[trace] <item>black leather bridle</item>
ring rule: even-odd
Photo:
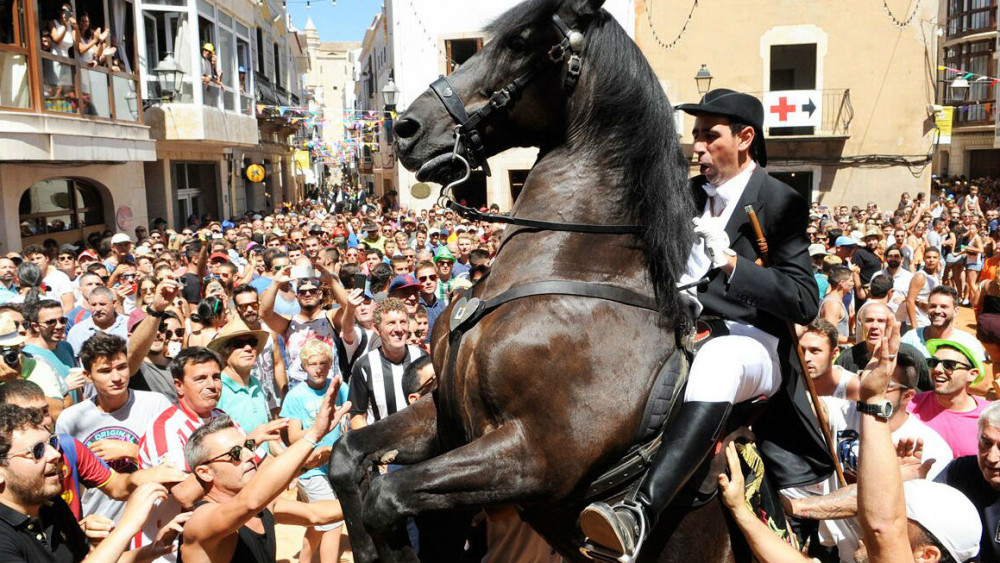
[[[584,37],[582,33],[569,27],[558,15],[554,14],[551,20],[563,39],[548,50],[547,56],[527,71],[502,88],[493,92],[488,102],[469,116],[464,103],[445,75],[430,84],[430,89],[435,93],[456,124],[455,141],[452,157],[466,165],[470,170],[481,166],[486,174],[490,175],[483,140],[486,126],[499,117],[508,113],[532,81],[547,69],[566,64],[566,72],[562,87],[567,95],[571,94],[578,83],[582,67],[581,53],[584,45]],[[600,234],[642,234],[645,228],[640,225],[602,225],[563,223],[518,218],[484,213],[458,203],[451,195],[451,188],[463,182],[469,177],[467,173],[465,177],[442,188],[442,198],[446,206],[470,220],[510,224],[538,229]]]

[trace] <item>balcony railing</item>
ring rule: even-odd
[[[33,53],[26,47],[0,43],[0,76],[4,77],[3,84],[0,88],[0,108],[38,111],[73,115],[87,118],[136,122],[140,120],[140,103],[137,99],[137,79],[135,75],[114,71],[102,66],[91,67],[72,58],[59,56],[43,51]],[[31,71],[33,58],[39,75],[35,76]]]

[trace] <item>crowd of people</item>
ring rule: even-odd
[[[178,231],[159,221],[130,233],[106,233],[74,245],[50,241],[0,258],[0,561],[175,561],[274,560],[276,522],[307,526],[298,560],[339,561],[343,517],[325,472],[332,445],[341,435],[398,412],[436,387],[429,355],[433,328],[452,297],[488,274],[504,228],[496,223],[469,221],[441,207],[418,211],[341,190],[328,202],[305,202],[265,216],[253,214],[222,222],[193,217]],[[865,444],[857,401],[882,397],[892,405],[885,418],[906,490],[947,482],[965,496],[933,488],[922,496],[955,506],[950,518],[935,516],[934,504],[906,503],[907,514],[944,562],[1000,561],[1000,409],[990,360],[1000,357],[1000,220],[995,201],[979,192],[992,182],[938,179],[929,196],[902,194],[897,208],[811,205],[807,234],[821,303],[817,319],[799,329],[799,345],[818,394],[849,484],[843,487],[835,476],[814,485],[783,489],[786,511],[813,540],[809,553],[825,561],[863,561],[862,521],[878,516],[858,510],[864,489],[892,476],[867,477],[864,460],[885,457],[887,444]],[[737,472],[719,479],[723,499],[758,554],[791,557],[739,500]],[[540,540],[519,543],[521,561],[557,561],[551,549]],[[960,307],[973,307],[978,321],[975,335],[955,324]],[[982,522],[975,534],[953,530],[971,512]],[[294,482],[298,501],[280,494]]]

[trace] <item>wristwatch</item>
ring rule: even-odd
[[[867,414],[883,420],[888,420],[893,413],[893,407],[891,402],[887,400],[884,400],[873,403],[869,403],[861,401],[856,402],[857,411],[863,414]]]

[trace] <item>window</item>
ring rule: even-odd
[[[997,12],[997,0],[948,0],[947,34],[949,38],[959,37],[978,32],[996,30],[997,26],[996,16]]]
[[[30,91],[29,54],[26,38],[27,31],[23,0],[14,0],[10,2],[2,2],[0,6],[0,107],[30,108],[32,104]]]
[[[155,10],[143,10],[143,24],[145,28],[145,43],[143,47],[145,56],[143,74],[147,96],[158,97],[162,95],[156,75],[152,72],[170,52],[181,68],[187,69],[190,65],[185,56],[192,48],[187,13]],[[174,101],[185,103],[193,103],[193,81],[199,79],[190,72],[185,72],[180,92]]]
[[[179,230],[186,224],[187,220],[192,214],[200,217],[205,215],[218,216],[216,200],[219,189],[218,163],[212,162],[174,162],[172,180],[174,185],[175,205],[175,221]]]
[[[42,104],[45,111],[72,114],[86,117],[138,121],[138,103],[135,98],[136,80],[132,64],[136,54],[134,50],[135,22],[132,15],[132,4],[123,0],[109,5],[101,0],[38,0],[35,12],[39,27],[38,78],[41,84]],[[24,41],[23,35],[15,40]],[[23,7],[15,3],[22,12]]]
[[[55,238],[61,242],[74,242],[83,239],[87,233],[94,231],[103,231],[105,227],[103,200],[100,193],[96,187],[84,181],[62,178],[56,178],[35,183],[22,194],[19,205],[19,218],[23,244],[31,244],[50,237],[54,234],[61,235]]]
[[[203,105],[219,108],[222,101],[222,82],[220,74],[221,68],[220,64],[222,55],[215,26],[211,20],[199,14],[198,21],[198,28],[199,44],[203,47],[207,47],[206,43],[211,45],[212,51],[201,48],[200,53],[201,57],[199,74],[203,90]],[[202,4],[199,0],[199,9],[202,10]],[[212,8],[209,4],[205,9],[211,10]]]
[[[945,66],[983,75],[992,75],[994,51],[994,44],[992,39],[972,42],[961,43],[945,49]],[[966,103],[956,109],[958,124],[980,123],[985,124],[993,121],[995,114],[995,90],[991,86],[991,81],[985,80],[980,81],[969,79],[970,86]],[[947,75],[945,79],[949,81],[955,76]]]
[[[466,61],[481,50],[483,45],[483,38],[470,38],[468,39],[453,39],[445,41],[446,55],[446,74],[449,75],[456,71]]]
[[[276,41],[273,45],[273,75],[274,85],[277,87],[281,87],[284,85],[281,79],[281,74],[280,53],[278,45]]]
[[[770,68],[769,77],[770,91],[798,90],[812,90],[816,88],[817,47],[814,42],[806,44],[774,45],[770,46]],[[814,127],[810,126],[803,127],[770,127],[768,133],[772,136],[795,135],[814,135]]]

